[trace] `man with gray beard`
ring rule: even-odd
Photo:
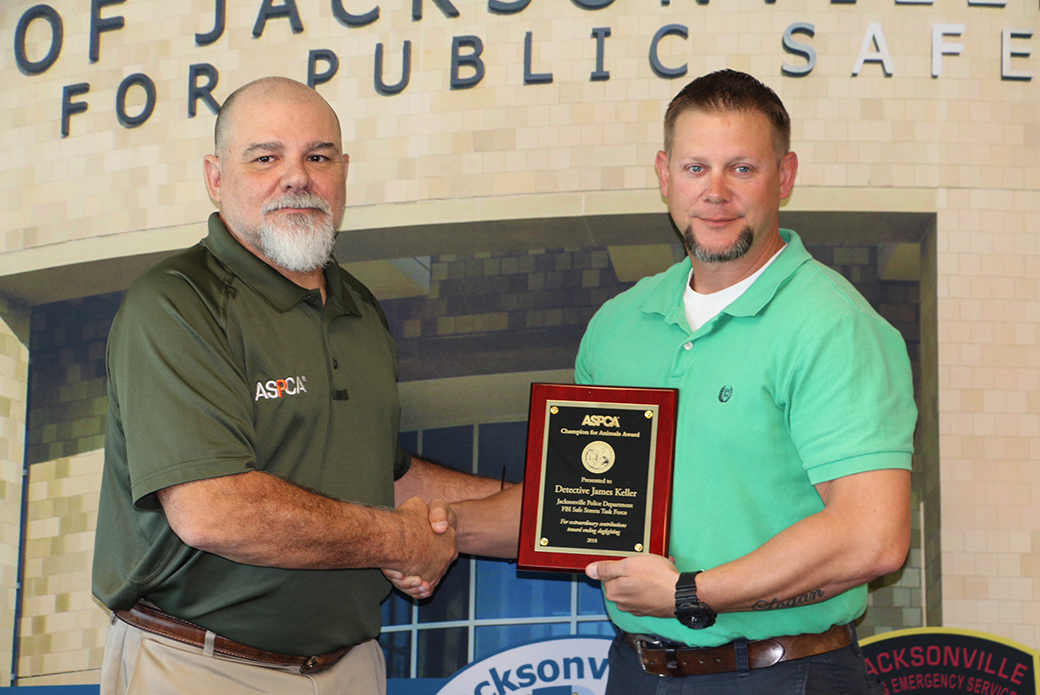
[[[332,255],[335,245],[336,230],[331,223],[332,211],[328,201],[316,195],[305,192],[296,193],[290,192],[262,206],[261,211],[264,216],[264,222],[258,230],[244,228],[241,233],[247,243],[258,250],[276,265],[288,270],[301,272],[310,268],[322,266]],[[323,216],[316,219],[305,213],[290,213],[286,215],[279,229],[269,218],[270,213],[286,209],[313,209],[321,212]]]
[[[337,264],[332,254],[344,210],[347,166],[336,113],[314,90],[286,78],[266,78],[241,87],[226,100],[216,120],[214,154],[204,158],[205,181],[219,212],[210,217],[207,239],[151,268],[133,284],[113,324],[107,351],[109,412],[93,574],[93,593],[114,612],[101,677],[102,694],[385,693],[385,668],[379,643],[380,603],[390,590],[385,574],[414,596],[428,596],[459,551],[487,550],[468,529],[480,528],[465,511],[481,504],[460,505],[457,515],[446,503],[490,497],[501,489],[500,481],[469,476],[416,459],[398,447],[397,353],[382,311],[371,293]]]

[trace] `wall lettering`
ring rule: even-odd
[[[21,13],[14,25],[13,48],[15,63],[22,75],[30,78],[48,72],[61,58],[66,27],[60,12],[50,5],[38,4]],[[150,118],[158,100],[171,97],[160,92],[146,71],[121,80],[114,119],[125,128],[138,128]],[[492,66],[483,57],[485,45],[480,36],[468,35],[452,37],[448,69],[452,91],[477,87]],[[782,76],[797,78],[809,76],[821,58],[812,42],[817,36],[814,22],[798,21],[788,25],[780,38],[783,52],[794,58],[778,59],[776,68]],[[1032,81],[1033,27],[1006,27],[1001,31],[999,79],[1007,81]],[[698,33],[684,24],[672,23],[660,27],[648,41],[648,68],[657,78],[671,80],[687,75],[688,63],[660,57],[661,43],[679,41],[693,49]],[[401,45],[400,78],[395,68],[387,76],[388,44],[376,43],[372,54],[373,91],[388,98],[403,93],[410,86],[412,41],[404,40]],[[187,118],[196,118],[200,100],[212,114],[220,108],[214,93],[220,76],[217,66],[199,59],[187,65]],[[896,63],[880,22],[868,22],[850,76],[856,77],[871,64],[876,64],[887,78],[896,75]],[[114,9],[127,0],[90,0],[88,63],[102,62],[101,34],[123,30],[127,20]],[[376,24],[382,19],[378,0],[328,0],[331,12],[343,31],[354,32]],[[287,20],[293,35],[304,33],[306,27],[296,0],[250,0],[258,10],[251,36],[261,40],[269,20]],[[966,24],[934,23],[931,27],[931,78],[941,78],[945,57],[964,54],[965,44],[954,39],[965,34]],[[310,86],[332,83],[339,73],[340,58],[331,48],[310,48],[305,62],[295,68]],[[552,65],[536,59],[536,30],[524,30],[523,71],[515,77],[517,83],[534,87],[554,82]],[[62,137],[69,137],[72,117],[88,110],[89,81],[63,86],[60,104]],[[611,26],[592,27],[590,36],[596,43],[595,61],[589,60],[589,81],[607,81],[612,78],[606,40],[613,35]],[[226,34],[227,0],[213,0],[212,21],[203,16],[208,31],[193,34],[196,48],[211,46]],[[430,1],[445,18],[453,19],[462,14],[451,0],[411,0],[412,20],[422,21],[424,4]],[[530,6],[532,0],[487,0],[486,13],[493,15],[519,15]],[[143,110],[136,115],[126,114],[125,98],[130,89],[142,89],[146,99]],[[603,13],[613,6],[613,0],[571,0],[573,5],[585,11]],[[959,0],[969,7],[1004,8],[1007,0]],[[894,0],[896,6],[934,4],[934,0]],[[29,54],[28,46],[47,46],[45,55],[40,48]],[[831,0],[842,5],[855,5],[843,0]],[[42,40],[50,29],[50,43]],[[670,6],[669,0],[659,0],[662,6]],[[709,0],[697,0],[698,5],[707,5]]]
[[[124,4],[125,0],[91,0],[90,42],[89,51],[89,59],[92,64],[100,60],[100,33],[115,31],[121,29],[125,26],[125,20],[123,16],[112,16],[105,18],[101,18],[101,10],[108,6]]]

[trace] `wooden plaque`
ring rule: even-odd
[[[531,388],[528,435],[518,559],[518,569],[583,572],[588,563],[599,560],[613,560],[644,553],[667,555],[678,390],[670,389],[634,388],[534,383]]]

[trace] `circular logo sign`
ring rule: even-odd
[[[435,695],[603,695],[609,670],[607,656],[611,641],[610,637],[580,637],[575,636],[551,639],[510,648],[471,664],[458,673],[439,690]]]
[[[614,463],[615,459],[615,454],[614,450],[610,444],[604,441],[597,440],[588,444],[584,449],[581,456],[584,467],[593,474],[600,474],[604,473],[610,469]]]

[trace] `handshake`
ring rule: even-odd
[[[490,557],[513,558],[517,555],[522,484],[507,487],[488,496],[449,502],[439,498],[426,502],[418,497],[410,497],[393,510],[396,519],[400,548],[387,556],[396,559],[381,570],[395,587],[413,598],[428,598],[460,552]],[[387,543],[393,543],[396,539],[388,538]]]
[[[383,573],[395,587],[412,598],[428,598],[447,570],[458,556],[458,514],[444,499],[434,499],[427,505],[420,497],[412,497],[395,509],[400,518],[403,553],[401,563],[397,567],[381,569]]]

